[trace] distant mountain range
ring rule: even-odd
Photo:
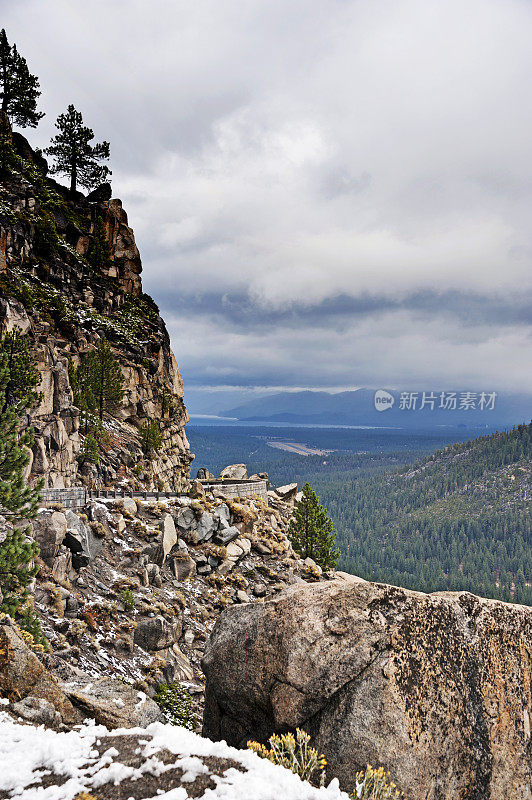
[[[300,424],[359,425],[386,427],[415,428],[428,428],[444,426],[469,428],[505,426],[531,421],[532,415],[532,397],[524,395],[499,394],[495,397],[488,393],[452,391],[440,392],[404,392],[393,390],[373,390],[362,388],[357,390],[334,393],[319,391],[280,392],[260,398],[253,399],[229,409],[219,411],[220,416],[235,418],[242,421],[277,422]]]

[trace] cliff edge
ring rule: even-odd
[[[0,333],[19,328],[29,335],[41,377],[42,400],[25,421],[36,430],[29,479],[44,477],[46,486],[56,487],[95,482],[94,468],[87,464],[81,469],[76,459],[83,443],[79,411],[74,404],[68,365],[77,366],[84,353],[92,349],[102,335],[109,339],[124,376],[124,397],[120,407],[103,421],[109,435],[109,444],[100,461],[99,478],[104,484],[137,486],[178,491],[188,487],[191,458],[184,427],[189,418],[183,401],[182,381],[164,323],[153,300],[142,291],[140,255],[120,199],[111,199],[110,185],[104,185],[85,197],[78,192],[74,197],[62,186],[46,176],[46,162],[20,134],[13,134],[18,166],[0,185]],[[151,463],[144,460],[137,431],[147,419],[156,419],[162,429],[163,443]],[[99,263],[96,251],[103,243],[106,253]]]

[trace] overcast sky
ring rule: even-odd
[[[72,101],[99,138],[111,141],[114,195],[123,199],[143,257],[145,289],[156,298],[167,321],[186,387],[351,387],[355,386],[532,391],[531,351],[532,291],[532,2],[525,0],[144,0],[0,0],[1,22],[41,81],[44,119],[29,139],[45,146],[57,115]]]

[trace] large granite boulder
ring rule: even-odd
[[[98,555],[101,550],[103,543],[102,538],[95,535],[90,527],[70,509],[65,512],[67,524],[67,529],[65,539],[65,544],[72,553],[72,562],[75,569],[85,566]]]
[[[59,553],[59,549],[66,535],[67,529],[67,520],[65,514],[61,512],[44,510],[40,512],[36,519],[32,522],[33,536],[40,548],[40,556],[45,563],[49,566],[53,566],[54,560]]]
[[[265,603],[239,605],[226,610],[216,624],[202,663],[208,686],[203,735],[242,747],[249,738],[264,740],[273,732],[302,727],[311,734],[314,744],[327,757],[329,778],[337,775],[343,788],[352,789],[354,772],[368,764],[385,766],[409,800],[505,800],[530,796],[532,781],[532,744],[531,740],[532,612],[531,608],[482,599],[467,593],[439,593],[428,595],[346,577],[325,583],[296,585]]]
[[[239,480],[243,480],[248,478],[247,468],[245,464],[234,464],[226,467],[221,471],[220,476],[222,479]]]
[[[0,697],[16,702],[29,698],[46,700],[58,712],[63,722],[73,724],[81,720],[81,715],[78,714],[55,678],[45,667],[42,662],[26,643],[23,638],[20,631],[11,619],[5,614],[0,619]]]
[[[162,541],[163,563],[168,554],[177,542],[178,538],[174,521],[171,515],[167,513],[160,521],[159,526],[162,533]]]

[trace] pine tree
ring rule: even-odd
[[[141,447],[145,456],[149,457],[152,453],[157,451],[162,445],[163,438],[161,430],[156,420],[148,420],[143,425],[140,430]]]
[[[86,435],[82,449],[78,457],[78,461],[82,465],[86,463],[97,465],[99,464],[100,456],[99,444],[98,437],[94,435],[95,434],[91,432]]]
[[[105,269],[110,265],[111,261],[112,252],[110,244],[106,236],[103,218],[100,214],[95,221],[93,235],[87,257],[88,262],[94,269],[99,270]]]
[[[27,430],[24,434],[19,434],[19,415],[22,408],[20,404],[10,405],[6,402],[6,390],[10,379],[8,365],[8,355],[4,352],[0,352],[0,433],[0,512],[13,526],[0,544],[0,587],[2,596],[0,606],[0,611],[7,612],[13,616],[24,604],[28,594],[28,585],[39,569],[33,563],[39,551],[38,545],[30,539],[29,525],[24,531],[18,524],[23,520],[34,519],[40,502],[40,490],[42,482],[34,490],[27,486],[24,473],[30,457],[28,448],[32,445],[33,439],[32,430]]]
[[[335,567],[340,554],[335,545],[335,536],[333,532],[333,523],[327,512],[320,504],[318,498],[307,482],[303,489],[303,497],[296,507],[289,529],[288,536],[296,552],[303,558],[311,557],[321,568]]]
[[[0,93],[1,103],[0,110],[2,118],[7,118],[12,122],[21,127],[35,127],[44,114],[37,111],[37,101],[40,95],[38,78],[30,73],[25,59],[19,54],[15,45],[9,45],[6,33],[3,28],[0,33]]]
[[[91,189],[106,180],[111,173],[107,166],[98,164],[100,160],[108,159],[110,155],[110,147],[108,142],[90,144],[94,138],[93,130],[83,125],[82,114],[71,104],[68,108],[66,113],[59,115],[55,124],[59,132],[51,141],[51,145],[44,151],[55,159],[55,164],[51,168],[51,172],[68,175],[70,179],[70,190],[75,193],[78,184],[87,189]]]
[[[0,176],[6,176],[9,172],[14,159],[14,152],[12,142],[12,133],[7,116],[0,113]]]
[[[28,336],[22,333],[18,327],[11,332],[6,333],[0,343],[0,352],[6,356],[6,360],[8,375],[7,383],[4,391],[1,409],[3,411],[10,407],[14,409],[16,413],[35,407],[40,401],[41,393],[35,391],[41,380],[40,374],[36,367],[30,352],[30,341]]]
[[[124,393],[123,385],[124,379],[118,362],[112,351],[108,341],[103,336],[99,341],[95,349],[86,354],[76,373],[80,395],[87,411],[97,413],[101,421],[104,411],[112,411],[120,404]]]

